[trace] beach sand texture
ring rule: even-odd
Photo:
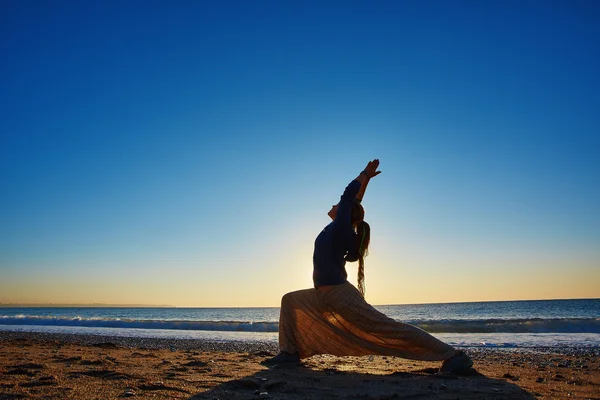
[[[556,348],[553,352],[513,351],[483,349],[469,350],[477,370],[466,376],[439,377],[434,374],[440,363],[414,361],[390,357],[336,357],[325,355],[309,358],[299,367],[265,367],[259,363],[276,353],[273,343],[213,343],[204,341],[119,338],[98,336],[0,332],[0,399],[116,399],[120,398],[187,399],[433,399],[600,399],[600,363],[596,350],[571,350]]]

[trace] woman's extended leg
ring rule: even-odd
[[[340,339],[333,342],[340,342],[339,346],[334,344],[330,350],[331,354],[348,355],[364,355],[369,354],[398,356],[404,358],[427,361],[446,360],[457,354],[457,350],[426,332],[414,326],[396,321],[377,310],[366,302],[357,289],[349,283],[337,286],[322,299],[329,309],[334,310],[332,322],[339,332]]]

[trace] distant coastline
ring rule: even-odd
[[[73,308],[176,308],[175,306],[169,305],[158,305],[136,304],[107,304],[101,303],[79,304],[55,303],[0,303],[0,308]]]

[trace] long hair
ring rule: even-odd
[[[356,226],[356,247],[357,251],[356,258],[359,264],[357,282],[359,291],[364,298],[365,292],[364,259],[368,254],[368,249],[370,241],[370,227],[368,223],[364,221],[364,209],[358,201],[354,201],[351,210],[351,221],[353,226]],[[348,260],[352,262],[356,260]]]

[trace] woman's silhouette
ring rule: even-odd
[[[441,341],[419,328],[393,320],[369,305],[364,298],[364,261],[370,241],[370,227],[364,220],[364,211],[361,202],[370,179],[378,175],[379,160],[375,159],[347,186],[338,204],[334,205],[328,214],[333,221],[316,237],[313,258],[313,276],[314,288],[287,293],[282,297],[279,325],[279,354],[264,362],[268,364],[297,364],[302,359],[318,354],[329,354],[340,356],[385,355],[425,361],[443,360],[440,372],[449,373],[470,368],[473,362],[466,354]],[[348,282],[345,263],[358,261],[358,289]]]

